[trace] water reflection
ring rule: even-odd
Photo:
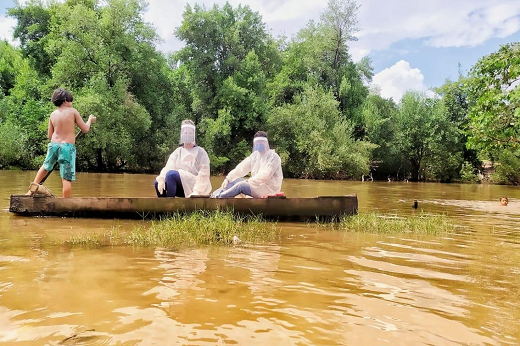
[[[61,243],[72,235],[103,233],[115,228],[124,233],[141,221],[15,217],[6,212],[10,193],[23,193],[34,172],[0,172],[0,316],[0,345],[121,345],[184,344],[203,345],[234,344],[333,345],[338,344],[445,345],[515,345],[520,343],[520,234],[519,189],[500,186],[378,183],[285,180],[283,190],[290,196],[310,197],[320,195],[358,193],[361,212],[374,210],[403,214],[413,214],[412,201],[417,199],[423,212],[444,212],[462,226],[453,234],[439,236],[350,234],[315,225],[281,223],[282,239],[277,243],[264,246],[250,245],[224,248],[206,247],[187,249],[112,247],[69,247]],[[153,175],[80,174],[73,188],[75,196],[153,196]],[[50,188],[59,191],[62,185],[56,175],[49,179]],[[508,195],[510,202],[506,208],[498,205],[498,197]],[[213,186],[219,185],[223,178],[214,177]]]

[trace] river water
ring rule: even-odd
[[[289,197],[310,197],[321,195],[358,194],[360,213],[372,211],[410,215],[414,199],[426,213],[445,213],[460,226],[455,233],[440,235],[395,234],[391,235],[353,234],[305,223],[278,223],[283,237],[275,244],[181,249],[128,247],[84,247],[64,245],[62,241],[74,234],[105,232],[115,227],[123,232],[145,221],[22,217],[8,213],[9,195],[25,193],[35,172],[0,171],[0,345],[379,345],[520,345],[520,190],[514,187],[452,184],[285,180],[282,188]],[[153,196],[153,175],[79,173],[73,187],[73,196]],[[58,195],[62,186],[55,172],[46,184]],[[500,206],[498,200],[505,194],[511,203],[506,207]],[[222,178],[211,179],[214,187],[220,185]]]

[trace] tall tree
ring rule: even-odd
[[[250,149],[249,143],[254,133],[263,126],[268,108],[268,95],[266,91],[266,83],[278,70],[281,62],[276,43],[268,32],[259,14],[252,11],[247,5],[234,8],[227,2],[222,8],[217,5],[208,10],[198,5],[192,7],[187,5],[183,15],[182,25],[176,30],[177,37],[185,42],[185,47],[180,50],[176,56],[180,64],[184,66],[190,83],[191,111],[201,133],[201,144],[205,146],[211,159],[212,166],[224,171],[239,162]]]
[[[47,52],[45,48],[48,43],[49,35],[51,28],[52,17],[55,6],[46,7],[42,0],[31,0],[23,6],[18,5],[14,8],[8,9],[8,15],[17,19],[17,23],[14,29],[13,37],[20,40],[20,46],[25,56],[30,58],[36,70],[41,74],[46,76],[50,76],[51,68],[55,61],[52,55]]]
[[[270,136],[277,145],[277,150],[283,162],[284,174],[293,177],[316,178],[360,178],[362,174],[367,174],[369,170],[372,152],[376,146],[366,141],[356,140],[353,135],[353,128],[352,123],[344,118],[339,110],[338,102],[330,91],[325,91],[323,87],[308,85],[302,93],[295,97],[294,103],[281,106],[273,109],[268,118],[268,128],[270,132]]]
[[[400,104],[399,111],[396,116],[396,134],[397,145],[403,157],[403,164],[409,164],[409,172],[411,181],[440,179],[444,181],[448,181],[456,176],[460,170],[462,162],[462,147],[460,143],[460,132],[455,124],[449,121],[447,112],[438,98],[429,98],[425,94],[416,92],[407,92],[403,97]]]
[[[398,110],[397,106],[392,99],[385,99],[376,94],[372,94],[367,97],[362,109],[362,131],[364,134],[364,139],[378,146],[373,153],[373,160],[371,164],[372,171],[374,178],[381,179],[386,179],[388,175],[395,176],[401,167],[402,161],[402,156],[396,142],[396,133],[397,129],[395,120]]]
[[[322,15],[319,23],[311,22],[292,39],[283,53],[284,63],[281,71],[269,86],[271,97],[275,105],[280,105],[286,102],[292,102],[293,97],[304,90],[306,83],[318,84],[332,91],[339,104],[341,110],[347,118],[353,120],[358,125],[361,107],[368,94],[366,82],[371,80],[373,72],[368,57],[357,63],[353,62],[348,50],[348,42],[355,39],[354,35],[357,31],[357,14],[358,6],[354,0],[330,0],[326,9]]]
[[[474,104],[469,113],[469,145],[480,151],[488,151],[501,150],[507,148],[516,148],[520,140],[520,42],[503,45],[498,51],[482,58],[473,66],[468,84],[471,98]]]
[[[472,67],[468,83],[470,100],[468,142],[469,147],[478,151],[480,157],[499,163],[496,167],[496,173],[493,177],[493,182],[520,184],[520,59],[520,42],[515,42],[500,47],[498,51],[482,58]]]
[[[276,45],[260,16],[257,12],[253,12],[249,7],[240,5],[235,9],[227,2],[221,9],[217,4],[208,10],[204,7],[186,5],[181,26],[176,31],[176,36],[185,42],[185,47],[180,50],[177,56],[180,63],[187,65],[191,75],[193,104],[192,108],[197,121],[203,117],[216,118],[218,111],[222,105],[219,96],[219,90],[228,78],[239,72],[243,61],[252,50],[258,57],[262,71],[268,78],[275,73],[280,63]]]

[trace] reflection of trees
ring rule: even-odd
[[[473,327],[490,331],[495,335],[501,336],[499,340],[505,343],[520,340],[520,304],[517,297],[520,296],[520,254],[519,250],[520,238],[518,233],[510,232],[517,220],[508,220],[506,226],[494,228],[490,231],[488,227],[476,226],[472,234],[468,233],[464,238],[463,247],[471,259],[465,269],[472,280],[471,285],[458,288],[464,290],[469,298],[473,302],[468,319],[475,322]],[[503,217],[499,223],[504,224],[505,219]]]
[[[198,290],[197,286],[205,282],[198,277],[207,269],[208,253],[208,249],[190,249],[180,252],[176,252],[164,249],[156,249],[154,253],[155,257],[160,263],[157,268],[163,270],[163,276],[159,282],[162,285],[156,286],[144,294],[150,294],[155,293],[158,299],[164,301],[173,301],[180,298],[187,293],[188,290]]]
[[[166,313],[174,319],[183,323],[225,323],[234,324],[238,321],[251,320],[251,312],[256,309],[257,300],[264,295],[269,295],[283,284],[274,278],[278,268],[280,246],[269,246],[265,247],[205,248],[184,250],[180,252],[170,251],[163,249],[156,249],[153,256],[161,262],[156,268],[161,270],[159,284],[143,294],[147,295],[154,294],[159,301],[159,306],[166,309]]]
[[[280,246],[273,246],[249,248],[238,248],[229,255],[227,259],[228,265],[232,265],[233,267],[247,269],[250,273],[250,279],[244,283],[246,283],[252,295],[260,295],[266,293],[271,292],[277,288],[282,286],[282,282],[274,278],[275,274],[278,269],[278,265],[280,258]]]

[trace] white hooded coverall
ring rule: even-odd
[[[283,176],[280,157],[276,153],[274,149],[270,149],[263,155],[256,151],[255,151],[249,156],[236,166],[236,168],[229,172],[226,178],[231,182],[246,175],[251,171],[251,176],[248,180],[253,197],[260,198],[266,195],[280,192],[283,180]]]
[[[164,182],[165,180],[166,173],[171,170],[175,170],[179,172],[185,196],[188,197],[192,194],[197,195],[209,195],[212,189],[210,178],[210,160],[205,150],[198,146],[194,147],[189,149],[182,147],[177,148],[170,156],[165,166],[156,178],[157,182]]]

